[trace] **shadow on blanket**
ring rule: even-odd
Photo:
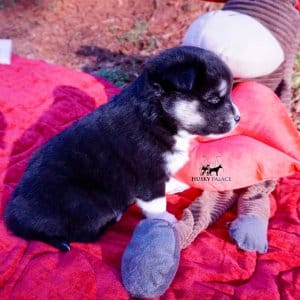
[[[272,216],[269,228],[269,253],[262,255],[240,251],[230,239],[226,225],[236,217],[234,209],[230,210],[208,229],[201,234],[187,249],[183,251],[178,272],[170,288],[160,299],[300,299],[300,216],[299,212],[300,190],[300,173],[281,181],[271,199],[272,207]],[[0,66],[0,109],[3,114],[5,133],[1,136],[4,147],[0,150],[1,202],[0,207],[2,212],[12,190],[17,183],[32,152],[49,138],[105,101],[118,90],[104,81],[98,81],[88,75],[40,62],[14,57],[12,66]],[[136,207],[132,206],[119,223],[114,225],[95,243],[85,244],[73,243],[71,252],[63,253],[41,242],[28,242],[14,236],[7,231],[1,218],[0,225],[0,299],[126,299],[130,298],[121,283],[120,273],[121,257],[136,225],[143,217]],[[199,194],[199,190],[191,189],[186,192],[168,197],[170,211],[180,217],[182,211]]]

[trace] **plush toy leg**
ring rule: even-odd
[[[238,200],[238,216],[236,220],[232,222],[229,232],[231,236],[236,242],[240,249],[250,251],[257,251],[260,253],[266,253],[268,248],[267,233],[268,222],[270,210],[269,194],[274,190],[276,183],[275,181],[267,181],[262,183],[246,188],[241,194]]]
[[[234,191],[218,192],[210,192],[204,191],[201,196],[194,200],[191,205],[184,210],[183,215],[181,220],[174,224],[179,237],[180,247],[183,249],[187,247],[197,236],[201,231],[205,229],[216,220],[237,200],[238,196],[238,192]]]

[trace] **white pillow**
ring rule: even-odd
[[[183,41],[183,45],[195,46],[209,50],[213,52],[223,59],[227,64],[236,78],[252,78],[267,75],[277,69],[284,59],[284,53],[279,43],[267,28],[253,18],[243,14],[232,11],[225,11],[219,10],[207,13],[200,17],[190,26],[185,35]]]

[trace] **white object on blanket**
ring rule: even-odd
[[[0,39],[0,64],[10,64],[11,62],[11,58],[12,44],[12,40],[8,39]]]
[[[196,46],[213,52],[219,56],[230,68],[235,78],[253,78],[263,76],[271,73],[278,68],[284,59],[284,54],[281,46],[277,40],[268,29],[259,22],[250,16],[232,11],[227,11],[219,10],[206,13],[194,21],[185,34],[183,41],[183,45]]]

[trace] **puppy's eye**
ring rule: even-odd
[[[208,101],[209,103],[213,104],[217,104],[222,100],[218,97],[211,97],[213,98],[209,98]]]

